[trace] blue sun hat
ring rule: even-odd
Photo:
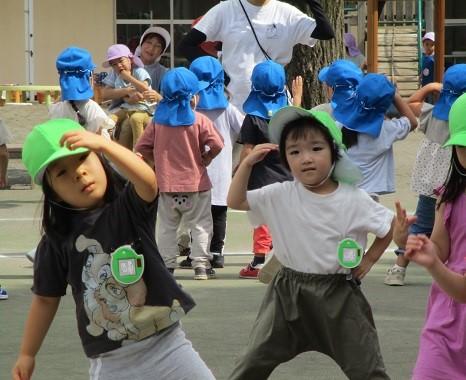
[[[370,73],[363,77],[351,98],[344,102],[334,109],[334,116],[336,120],[342,124],[348,129],[367,134],[375,138],[379,136],[382,126],[385,114],[394,100],[395,88],[385,75],[381,74]]]
[[[61,96],[62,100],[86,100],[92,97],[94,93],[92,88],[90,78],[96,66],[93,62],[91,54],[87,50],[74,46],[70,46],[61,52],[58,56],[56,62],[56,67],[58,71],[61,90]]]
[[[453,104],[459,96],[466,92],[466,64],[457,64],[448,68],[444,74],[443,85],[438,101],[435,103],[432,115],[440,120],[449,121],[449,112]]]
[[[156,123],[175,127],[180,126],[188,126],[193,124],[195,119],[195,115],[190,103],[192,97],[200,91],[206,88],[208,84],[207,82],[199,82],[195,74],[183,67],[179,67],[170,70],[165,74],[161,82],[161,93],[163,97],[156,109],[153,119]]]
[[[357,86],[364,76],[361,69],[351,61],[342,59],[334,61],[331,65],[325,67],[319,71],[318,77],[319,81],[324,82],[333,89],[333,93],[331,103],[332,108],[335,109],[338,105],[347,100],[352,96]]]
[[[224,92],[224,71],[218,59],[210,56],[203,56],[194,60],[188,69],[195,74],[202,85],[207,84],[207,87],[199,92],[200,99],[197,108],[203,110],[225,109],[229,104]]]
[[[267,60],[256,65],[253,70],[251,78],[251,91],[243,106],[243,111],[247,114],[261,117],[265,119],[270,119],[274,112],[288,104],[285,85],[286,80],[283,66],[271,60]]]

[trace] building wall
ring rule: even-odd
[[[34,61],[34,84],[58,84],[55,62],[57,56],[66,46],[75,45],[88,49],[92,53],[98,71],[105,56],[108,46],[114,43],[115,38],[114,15],[114,0],[33,0]],[[0,78],[0,83],[27,83],[25,51],[26,47],[25,36],[24,1],[20,0],[0,0],[0,43],[2,56],[8,51],[8,56],[1,59]]]

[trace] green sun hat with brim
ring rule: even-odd
[[[60,140],[65,133],[73,131],[81,131],[85,130],[82,126],[70,119],[53,119],[42,124],[36,125],[33,129],[27,136],[22,148],[22,160],[27,170],[37,185],[42,185],[44,175],[45,171],[50,164],[55,161],[62,158],[74,155],[85,153],[89,151],[87,148],[77,148],[71,151],[66,147],[60,145]]]
[[[445,147],[454,145],[461,146],[466,146],[466,94],[463,94],[454,102],[450,110],[449,115],[449,119],[448,126],[449,124],[450,137],[443,146]]]
[[[340,157],[336,163],[332,175],[335,180],[353,185],[362,181],[362,173],[359,167],[351,161],[346,152],[346,148],[342,140],[342,132],[330,115],[326,112],[320,111],[307,110],[299,107],[292,106],[288,106],[282,108],[276,112],[270,120],[268,129],[270,139],[272,143],[279,144],[284,127],[292,121],[302,118],[313,118],[320,124],[326,127],[338,148]]]

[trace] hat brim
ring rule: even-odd
[[[267,97],[261,97],[257,92],[251,92],[246,100],[243,105],[243,111],[247,114],[261,117],[268,120],[280,109],[288,105],[288,100],[285,94],[273,98]]]
[[[453,145],[462,146],[466,146],[466,131],[464,132],[462,132],[456,133],[449,138],[444,144],[443,147],[451,146]]]
[[[41,165],[36,174],[34,178],[34,182],[38,185],[42,185],[45,172],[48,166],[54,162],[60,159],[65,157],[72,156],[89,152],[89,149],[85,148],[77,148],[73,150],[70,150],[66,147],[62,147],[54,153]]]

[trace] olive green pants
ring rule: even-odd
[[[229,379],[257,380],[266,379],[279,364],[288,361],[303,352],[316,351],[329,356],[339,365],[348,378],[352,380],[378,379],[388,379],[381,354],[376,330],[370,306],[358,286],[346,279],[346,275],[316,275],[299,272],[283,267],[275,276],[269,285],[251,332],[247,348],[238,361]]]

